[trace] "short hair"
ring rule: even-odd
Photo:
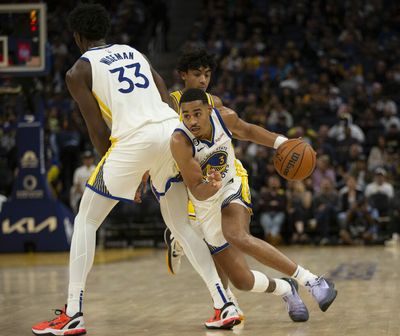
[[[183,103],[199,100],[203,102],[202,103],[207,105],[209,104],[208,101],[207,95],[203,90],[195,88],[191,88],[191,89],[186,90],[181,97],[179,104],[180,107]]]
[[[93,41],[103,39],[106,37],[111,25],[111,21],[109,15],[107,11],[102,5],[98,4],[80,4],[71,11],[68,17],[68,24],[71,30],[79,34],[88,40]]]
[[[188,50],[183,53],[178,60],[177,66],[177,70],[181,72],[186,72],[189,70],[194,70],[198,69],[203,66],[204,67],[209,67],[213,72],[216,67],[216,63],[213,55],[207,52],[206,48],[193,48],[195,49]]]

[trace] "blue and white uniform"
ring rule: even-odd
[[[204,201],[199,201],[188,191],[190,199],[194,206],[198,224],[201,228],[204,238],[208,245],[212,253],[217,253],[229,245],[223,235],[221,225],[221,209],[231,203],[237,203],[242,205],[251,211],[251,205],[250,192],[248,184],[247,173],[239,161],[235,157],[234,149],[232,145],[232,134],[226,127],[218,111],[215,107],[210,116],[210,120],[212,128],[212,135],[210,140],[202,140],[195,137],[185,125],[182,121],[174,132],[182,132],[192,144],[193,156],[200,164],[203,174],[205,180],[211,169],[218,171],[221,175],[222,179],[222,188],[214,195],[210,198]]]
[[[169,140],[172,133],[179,121],[177,114],[161,98],[153,78],[150,65],[143,55],[131,46],[113,44],[90,49],[82,55],[81,59],[90,63],[92,72],[92,92],[98,103],[104,120],[111,130],[111,147],[97,166],[87,184],[89,188],[107,197],[122,200],[133,200],[137,188],[144,173],[149,169],[154,186],[162,191],[166,179],[177,174],[169,147]]]

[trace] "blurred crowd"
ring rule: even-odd
[[[9,76],[0,76],[0,87],[22,85],[24,91],[21,95],[7,94],[0,94],[0,195],[10,196],[17,165],[17,151],[15,142],[16,128],[19,116],[27,111],[28,105],[25,101],[25,108],[18,108],[18,101],[26,99],[33,92],[38,92],[44,97],[45,107],[45,152],[48,181],[53,195],[76,210],[83,188],[82,181],[93,167],[94,155],[93,150],[84,121],[77,107],[68,92],[65,83],[65,75],[67,71],[80,56],[80,52],[73,39],[73,34],[68,30],[67,15],[79,1],[47,1],[47,30],[48,40],[47,47],[50,61],[48,74],[44,77],[28,78],[23,80]],[[100,0],[95,2],[102,3],[109,11],[112,21],[112,27],[108,37],[108,41],[132,45],[146,54],[151,39],[156,32],[156,25],[161,22],[167,27],[168,19],[165,3],[161,0],[126,0],[114,2]],[[27,0],[18,2],[32,2]]]
[[[328,244],[379,243],[392,236],[398,240],[400,172],[400,122],[399,115],[400,93],[400,4],[395,1],[372,0],[362,1],[275,1],[245,0],[239,1],[204,1],[203,11],[190,32],[186,47],[202,44],[217,57],[218,65],[211,92],[220,97],[225,105],[237,111],[242,118],[289,137],[302,137],[314,147],[318,154],[317,167],[311,178],[301,182],[287,182],[276,175],[272,161],[272,152],[263,147],[246,143],[237,143],[236,152],[249,172],[255,210],[253,225],[262,229],[265,239],[273,243],[279,242]]]
[[[358,1],[321,1],[203,0],[203,9],[188,36],[187,46],[202,44],[217,56],[218,66],[213,76],[211,92],[220,97],[225,105],[237,111],[242,118],[292,138],[301,137],[311,144],[318,153],[317,167],[311,178],[301,182],[287,182],[276,175],[272,161],[273,151],[253,144],[237,143],[235,152],[248,170],[255,213],[251,229],[271,242],[330,244],[380,243],[393,237],[398,240],[400,173],[400,122],[399,115],[400,93],[400,4],[395,1],[374,0]],[[80,55],[71,35],[66,28],[65,14],[74,6],[68,2],[48,2],[48,29],[51,69],[46,78],[33,78],[30,85],[45,96],[45,133],[48,179],[55,196],[76,209],[88,170],[93,169],[94,155],[86,150],[92,149],[83,119],[65,88],[64,74]],[[163,1],[125,0],[104,3],[111,13],[113,23],[109,41],[131,44],[145,53],[157,22],[167,20]],[[2,95],[0,107],[0,194],[9,196],[17,163],[15,141],[17,114],[15,110],[15,96]],[[0,78],[1,84],[6,85],[13,78]],[[176,89],[178,80],[170,86]]]

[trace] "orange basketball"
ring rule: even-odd
[[[279,175],[288,180],[302,180],[311,175],[315,167],[316,161],[316,154],[312,147],[308,143],[301,139],[290,139],[279,146],[275,153],[273,160],[274,166]]]

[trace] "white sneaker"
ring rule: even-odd
[[[164,233],[164,240],[167,246],[166,261],[168,269],[171,274],[177,274],[180,270],[181,262],[181,258],[184,254],[184,253],[183,249],[179,243],[172,234],[171,231],[167,228]]]

